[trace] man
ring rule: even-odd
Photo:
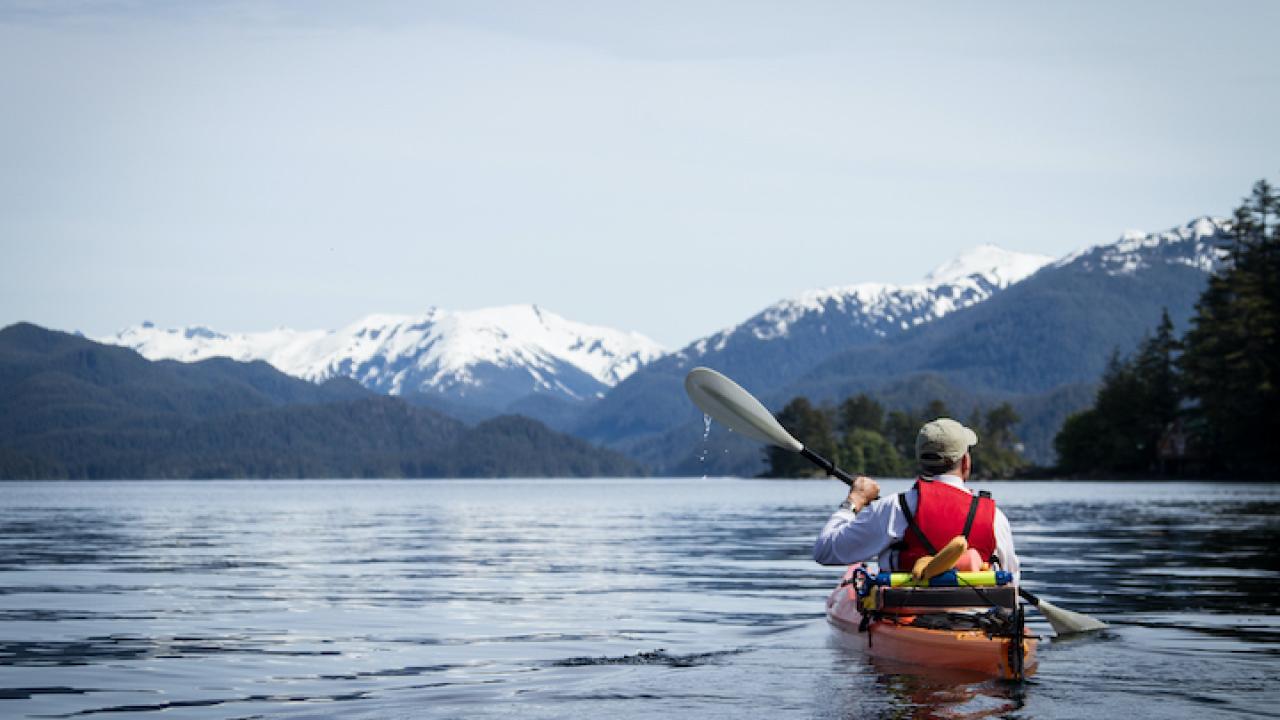
[[[977,549],[982,562],[992,562],[1013,573],[1015,583],[1019,578],[1019,565],[1008,520],[986,492],[975,496],[964,486],[972,471],[972,459],[969,449],[979,441],[974,431],[951,419],[941,418],[925,424],[918,433],[915,451],[921,474],[913,488],[894,496],[880,499],[878,483],[862,475],[855,480],[847,499],[831,517],[813,547],[814,561],[826,565],[841,565],[876,560],[881,568],[908,572],[919,557],[934,554],[956,535],[965,535],[971,547]]]

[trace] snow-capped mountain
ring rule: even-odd
[[[764,393],[781,388],[828,358],[851,349],[869,347],[918,326],[927,325],[962,309],[985,301],[1031,275],[1053,260],[1049,257],[1008,251],[984,244],[933,270],[920,283],[902,286],[868,283],[812,291],[774,304],[737,325],[691,343],[679,351],[647,365],[610,392],[603,401],[589,408],[574,429],[585,438],[629,450],[628,443],[644,442],[691,420],[692,407],[682,396],[680,379],[692,366],[707,365],[723,371],[752,391]],[[645,456],[647,461],[655,462],[663,459]]]
[[[1029,458],[1044,463],[1053,461],[1053,438],[1067,416],[1093,404],[1095,384],[1114,353],[1131,353],[1156,327],[1166,312],[1179,332],[1187,327],[1209,277],[1223,266],[1231,240],[1229,220],[1202,217],[1162,232],[1126,232],[1114,241],[1069,254],[1006,290],[962,313],[954,313],[891,342],[845,351],[816,366],[779,394],[785,397],[803,395],[817,402],[845,397],[856,392],[870,392],[890,407],[919,407],[934,397],[949,397],[952,407],[992,406],[1008,400],[1023,419],[1015,429]]]
[[[531,304],[460,312],[433,308],[421,315],[371,315],[338,330],[279,330],[249,333],[222,333],[201,327],[161,329],[148,322],[99,341],[133,348],[149,359],[194,361],[219,355],[241,361],[264,360],[287,374],[317,382],[339,376],[352,378],[371,389],[388,394],[432,393],[465,402],[499,409],[531,394],[549,395],[571,401],[594,399],[642,366],[664,354],[660,345],[642,335],[573,322]]]
[[[1117,241],[1091,247],[1068,255],[1055,263],[1055,267],[1076,266],[1085,271],[1101,271],[1113,276],[1132,275],[1139,271],[1163,264],[1183,265],[1211,273],[1217,271],[1227,256],[1230,240],[1230,220],[1204,216],[1163,232],[1149,233],[1135,230],[1125,231]]]
[[[913,371],[954,379],[958,387],[1016,393],[1043,393],[1063,385],[1096,381],[1112,352],[1128,352],[1156,326],[1165,311],[1177,327],[1184,327],[1207,280],[1226,261],[1230,242],[1229,221],[1203,217],[1161,232],[1126,231],[1119,239],[1069,254],[963,314],[947,317],[901,339],[872,349],[853,349],[835,356],[814,369],[797,387],[813,395],[833,378],[885,378]]]
[[[866,283],[809,291],[797,297],[780,301],[740,324],[693,343],[679,355],[696,358],[711,352],[723,350],[735,342],[778,339],[790,336],[799,323],[817,323],[819,331],[825,334],[835,325],[866,331],[879,338],[937,319],[951,312],[981,302],[995,293],[1029,276],[1053,260],[1050,256],[1013,252],[986,243],[977,247],[940,266],[928,274],[921,283],[901,286],[878,283]]]
[[[1052,459],[1052,438],[1065,416],[1092,402],[1094,383],[1113,352],[1133,349],[1167,311],[1177,327],[1185,327],[1208,276],[1222,265],[1229,223],[1205,217],[1160,233],[1127,232],[1117,241],[1087,248],[1058,260],[1010,253],[986,245],[941,266],[914,286],[865,284],[812,292],[775,304],[738,325],[694,343],[639,370],[587,411],[576,427],[579,435],[621,450],[663,471],[755,474],[761,471],[759,447],[724,439],[707,458],[701,418],[679,394],[679,379],[695,364],[723,370],[774,409],[800,395],[816,403],[833,402],[866,391],[894,410],[919,408],[933,399],[944,399],[960,413],[1011,401],[1024,420],[1016,429],[1030,457],[1044,463]]]

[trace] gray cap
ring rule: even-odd
[[[951,468],[974,445],[979,443],[975,431],[950,418],[939,418],[922,426],[916,438],[916,456],[921,469],[926,473],[942,472]]]

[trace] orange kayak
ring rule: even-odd
[[[873,577],[856,564],[846,571],[843,581],[831,593],[827,602],[827,618],[843,635],[856,641],[868,655],[913,665],[968,671],[993,677],[1016,680],[1030,676],[1036,669],[1036,639],[1025,632],[1014,586],[976,588],[953,584],[949,587],[878,587]]]

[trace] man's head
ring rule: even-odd
[[[965,469],[961,476],[967,475],[967,468],[962,468],[970,448],[979,442],[975,432],[950,418],[939,418],[922,426],[916,438],[916,456],[921,472],[926,475],[936,475]]]

